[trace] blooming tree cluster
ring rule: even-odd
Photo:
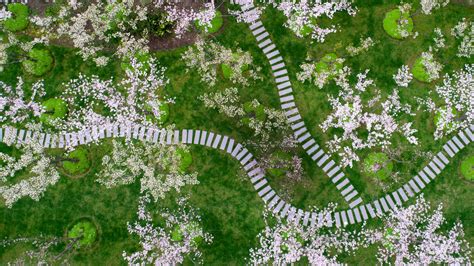
[[[341,58],[335,58],[332,62],[324,63],[328,67],[321,67],[321,62],[307,62],[300,65],[302,71],[297,74],[297,78],[300,82],[304,82],[308,81],[316,86],[321,89],[331,80],[339,73],[340,68],[346,59]]]
[[[31,21],[40,28],[42,36],[52,39],[66,38],[70,40],[84,60],[92,59],[99,67],[107,64],[109,58],[100,55],[100,52],[110,50],[110,43],[118,43],[114,54],[121,59],[129,58],[139,53],[148,52],[148,45],[150,37],[153,33],[151,29],[146,28],[138,31],[139,27],[148,21],[156,19],[155,14],[164,14],[158,23],[172,27],[176,37],[181,37],[183,33],[189,30],[194,20],[206,29],[210,24],[215,15],[215,7],[213,3],[205,3],[198,8],[186,8],[173,1],[153,1],[153,5],[145,5],[133,0],[115,1],[111,0],[94,2],[86,4],[80,1],[68,0],[62,4],[58,15],[45,17],[39,16],[32,16]]]
[[[442,108],[438,108],[438,116],[435,133],[434,135],[436,140],[451,133],[460,128],[465,128],[474,123],[474,64],[469,65],[465,65],[464,69],[454,72],[451,76],[447,74],[445,76],[442,85],[437,85],[435,89],[438,96],[442,99],[443,103]]]
[[[335,253],[350,253],[362,246],[366,245],[363,229],[359,233],[346,231],[344,229],[328,230],[324,228],[330,224],[325,220],[310,226],[304,227],[302,224],[292,220],[288,221],[283,219],[278,216],[274,217],[270,217],[266,211],[264,218],[266,225],[257,237],[259,242],[259,248],[251,248],[249,263],[256,265],[270,264],[277,265],[293,264],[306,258],[310,265],[319,265],[338,264],[337,255],[332,255]],[[331,207],[321,211],[319,217],[325,217],[331,214]],[[272,222],[270,218],[274,218]]]
[[[160,66],[156,60],[151,58],[143,63],[133,57],[130,61],[130,67],[126,69],[124,78],[117,82],[110,80],[103,80],[95,76],[88,77],[81,75],[65,84],[65,89],[62,96],[68,104],[70,108],[67,119],[58,121],[56,125],[59,129],[70,131],[75,130],[81,130],[87,127],[97,126],[99,127],[109,123],[129,124],[136,123],[152,126],[154,125],[153,121],[147,118],[151,117],[159,119],[162,114],[160,107],[166,101],[160,97],[161,90],[168,82],[164,75],[165,68]],[[99,111],[105,108],[109,111],[106,113]]]
[[[359,161],[359,156],[354,152],[358,150],[376,147],[386,148],[390,146],[392,137],[396,133],[402,134],[406,138],[409,143],[417,145],[418,141],[414,134],[418,130],[412,129],[412,122],[400,122],[398,118],[403,114],[412,115],[410,105],[401,103],[397,88],[383,102],[379,96],[366,103],[363,102],[362,94],[367,90],[367,88],[374,85],[374,81],[366,77],[368,72],[358,74],[356,84],[351,85],[348,80],[350,73],[350,69],[345,67],[336,79],[336,83],[341,89],[336,97],[329,96],[329,101],[332,108],[332,111],[320,125],[321,128],[325,133],[331,129],[340,129],[344,132],[340,136],[336,134],[332,137],[334,138],[327,143],[330,152],[337,153],[341,156],[343,166],[348,166],[352,167],[353,161]],[[371,111],[375,109],[381,110],[377,112]]]
[[[133,223],[128,223],[128,230],[130,234],[134,234],[138,236],[140,240],[140,250],[129,254],[124,251],[122,256],[129,265],[143,265],[147,264],[162,265],[171,265],[182,264],[185,258],[189,256],[198,260],[201,256],[199,249],[200,244],[210,244],[212,241],[212,235],[203,231],[201,224],[201,220],[197,209],[191,207],[185,198],[181,198],[177,200],[178,209],[169,210],[167,209],[160,210],[159,214],[165,221],[164,227],[154,226],[152,218],[152,213],[147,210],[147,206],[150,202],[149,196],[142,196],[140,200],[137,214],[139,219]]]
[[[384,228],[382,232],[372,232],[367,236],[381,244],[378,253],[378,260],[382,263],[389,263],[395,261],[395,265],[402,265],[406,264],[415,265],[444,264],[456,264],[461,265],[471,263],[469,258],[471,250],[468,243],[464,238],[463,226],[460,222],[456,222],[454,226],[445,233],[441,230],[446,225],[446,220],[443,216],[441,204],[434,211],[428,202],[421,196],[413,205],[395,210],[384,217]]]
[[[464,57],[468,58],[474,55],[474,21],[468,21],[464,18],[451,29],[451,35],[455,37],[456,39],[461,40],[458,50],[457,57]]]
[[[449,1],[450,0],[421,0],[420,2],[422,9],[423,13],[429,15],[427,14],[431,14],[432,11],[448,5]]]
[[[421,56],[422,64],[426,73],[428,77],[428,82],[434,81],[440,77],[440,73],[443,67],[440,63],[435,60],[433,54],[430,52],[423,52]]]
[[[188,68],[197,70],[203,82],[211,86],[216,85],[218,69],[222,69],[223,73],[225,70],[224,77],[227,73],[229,79],[235,84],[247,85],[249,84],[248,79],[257,79],[259,78],[257,74],[260,68],[252,69],[253,61],[252,57],[249,52],[244,52],[239,48],[235,52],[230,49],[226,48],[218,43],[213,41],[198,40],[195,45],[190,47],[183,53],[182,58],[185,62]]]
[[[350,56],[355,56],[360,54],[360,53],[368,51],[370,47],[374,46],[376,42],[370,37],[366,37],[368,38],[362,38],[361,37],[359,46],[350,45],[346,47],[346,51],[348,52]]]
[[[410,71],[409,67],[405,65],[404,65],[399,69],[398,70],[396,75],[393,75],[393,78],[398,86],[403,87],[408,87],[409,83],[412,81],[413,77],[412,73]]]
[[[192,22],[197,21],[198,24],[206,30],[211,27],[211,20],[215,17],[216,13],[214,1],[209,2],[204,4],[201,8],[201,10],[196,10],[192,8],[183,7],[177,4],[179,2],[171,1],[159,1],[155,1],[158,6],[163,5],[164,9],[166,12],[166,17],[169,22],[173,22],[176,25],[174,30],[176,37],[180,38],[183,34],[189,30]]]
[[[279,10],[281,10],[288,19],[284,26],[288,27],[291,30],[299,37],[303,37],[307,34],[310,34],[311,38],[319,42],[324,42],[327,35],[331,33],[337,32],[336,27],[335,26],[324,28],[315,23],[315,19],[325,16],[331,19],[333,18],[335,13],[344,11],[353,16],[357,13],[357,9],[353,7],[351,2],[347,0],[337,1],[328,1],[324,2],[320,0],[310,1],[302,0],[304,1],[269,1]]]
[[[446,43],[446,40],[443,34],[441,29],[439,28],[435,28],[434,30],[435,36],[434,40],[435,44],[435,51],[437,51],[440,49],[445,47],[446,46],[445,41]]]
[[[57,183],[60,177],[50,158],[45,155],[43,147],[37,141],[29,141],[17,147],[21,150],[21,156],[17,158],[4,152],[0,152],[0,160],[2,164],[0,167],[0,194],[5,201],[6,206],[10,208],[15,202],[24,197],[28,196],[37,202],[48,187]],[[28,170],[27,178],[23,179],[13,184],[7,179],[16,176],[19,172],[24,170]],[[14,135],[4,135],[4,142],[10,145],[13,144]]]
[[[33,84],[31,88],[27,88],[22,79],[18,77],[18,81],[15,87],[10,86],[5,83],[0,81],[0,122],[4,123],[8,122],[15,123],[20,123],[25,122],[35,117],[39,117],[44,112],[44,108],[38,101],[41,97],[45,95],[44,87],[42,82],[37,82]],[[25,94],[27,91],[31,91],[31,95],[27,98]]]
[[[113,149],[110,155],[105,155],[102,159],[102,169],[97,175],[97,181],[108,188],[120,185],[133,183],[138,178],[140,178],[141,188],[141,192],[149,193],[156,201],[161,198],[165,197],[166,193],[174,189],[179,192],[182,186],[198,184],[197,173],[185,173],[180,168],[182,157],[178,152],[178,147],[155,143],[137,144],[130,142],[124,144],[113,139]],[[184,146],[180,146],[179,149],[186,151]]]

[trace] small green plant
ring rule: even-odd
[[[461,162],[461,166],[460,167],[461,173],[467,180],[474,181],[474,155],[471,155],[469,156]]]
[[[67,157],[63,162],[63,168],[70,174],[80,174],[84,173],[88,170],[90,166],[90,162],[88,157],[88,153],[87,149],[80,147],[69,153]]]
[[[28,59],[22,62],[23,66],[27,72],[36,76],[41,76],[45,74],[51,70],[53,66],[54,59],[49,50],[38,48],[34,48],[29,51],[28,55]]]
[[[369,176],[380,180],[384,180],[388,178],[392,172],[393,168],[393,162],[390,161],[388,157],[385,153],[379,153],[375,152],[369,154],[363,163],[363,171]]]
[[[412,32],[414,27],[412,18],[408,12],[402,13],[398,8],[391,11],[387,12],[383,21],[383,27],[386,33],[393,38],[398,39],[402,39],[404,38],[401,33],[402,30],[408,33]],[[405,24],[400,22],[405,21]]]
[[[4,27],[9,31],[14,32],[21,31],[27,28],[29,22],[28,19],[29,14],[29,10],[28,6],[25,5],[20,3],[10,3],[12,4],[8,4],[7,8],[12,14],[12,16],[4,21]]]
[[[45,110],[45,111],[40,117],[40,121],[45,124],[50,125],[51,124],[53,120],[63,118],[66,116],[67,112],[67,106],[65,101],[61,99],[56,98],[52,98],[47,100],[42,104]]]
[[[338,58],[336,54],[334,53],[329,53],[324,55],[322,59],[317,63],[316,64],[315,68],[316,72],[320,73],[325,72],[329,72],[334,73],[339,70],[342,69],[343,65],[342,62],[341,62],[337,60]]]
[[[83,221],[77,222],[71,229],[68,233],[68,237],[74,241],[76,241],[74,245],[75,245],[76,248],[87,247],[91,246],[95,241],[97,236],[97,230],[96,226],[90,221],[84,220]]]
[[[177,152],[181,159],[180,163],[179,168],[181,172],[184,172],[189,168],[193,161],[191,153],[189,151],[182,149],[178,148],[176,152]]]

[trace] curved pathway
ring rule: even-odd
[[[306,226],[325,221],[338,227],[361,222],[377,216],[396,208],[420,191],[433,179],[440,173],[449,162],[448,158],[454,157],[456,153],[474,140],[474,127],[461,131],[443,146],[445,153],[439,152],[426,167],[401,188],[371,203],[330,214],[325,217],[320,213],[304,211],[296,208],[279,197],[266,180],[264,171],[250,152],[241,144],[229,137],[203,130],[184,129],[180,130],[169,130],[138,125],[125,125],[109,124],[100,128],[96,127],[76,132],[61,134],[52,134],[13,128],[13,127],[0,128],[0,141],[9,144],[20,144],[32,141],[36,141],[46,148],[65,148],[97,142],[104,138],[118,138],[135,139],[146,142],[160,143],[166,145],[172,145],[181,143],[199,145],[224,151],[240,162],[241,166],[248,176],[258,194],[266,204],[268,209],[274,213],[290,220],[295,220]]]
[[[462,130],[450,140],[443,147],[445,153],[440,152],[416,175],[399,189],[370,203],[361,206],[362,200],[347,178],[345,178],[340,166],[336,165],[327,153],[322,150],[308,131],[294,101],[294,97],[288,73],[283,59],[258,16],[251,0],[245,0],[235,3],[240,5],[242,11],[252,15],[247,17],[252,18],[248,21],[249,27],[255,37],[259,47],[266,56],[271,66],[280,98],[282,108],[285,112],[287,119],[293,130],[295,136],[306,152],[323,170],[341,192],[342,195],[348,203],[350,208],[343,211],[334,213],[334,222],[339,226],[353,223],[368,219],[369,215],[373,217],[396,208],[396,204],[400,206],[411,197],[422,190],[425,186],[441,172],[449,162],[448,158],[454,157],[457,152],[474,140],[472,132],[474,128],[471,124],[470,129]]]
[[[284,111],[295,137],[312,160],[316,162],[317,166],[321,168],[332,181],[351,208],[355,207],[363,202],[357,191],[342,171],[342,167],[336,164],[329,154],[322,149],[308,131],[295,103],[291,84],[285,64],[283,59],[262,23],[255,14],[256,12],[252,3],[248,1],[242,1],[244,2],[241,6],[242,11],[252,15],[252,19],[249,21],[249,27],[255,37],[259,47],[266,56],[271,66],[277,87],[281,103],[281,107]]]

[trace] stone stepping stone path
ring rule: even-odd
[[[317,166],[321,168],[336,186],[336,187],[352,209],[362,203],[362,200],[354,186],[350,184],[349,178],[345,177],[341,167],[337,165],[330,155],[325,152],[316,142],[307,129],[296,105],[294,99],[292,87],[284,61],[279,51],[276,46],[272,41],[262,22],[255,16],[254,21],[250,21],[249,28],[256,39],[259,47],[266,56],[271,66],[277,87],[281,103],[281,107],[284,111],[295,137],[312,160],[316,162]],[[254,12],[254,7],[252,2],[247,1],[243,1],[241,8],[243,12]]]
[[[325,223],[339,227],[362,222],[396,209],[418,193],[428,184],[439,175],[455,154],[474,141],[474,125],[460,131],[450,139],[440,152],[416,175],[400,188],[370,203],[364,204],[360,198],[356,205],[344,210],[338,211],[323,217],[322,213],[304,211],[295,207],[281,199],[268,183],[264,172],[251,152],[243,145],[230,137],[204,130],[183,129],[179,130],[170,130],[159,128],[155,128],[134,124],[125,125],[109,124],[99,128],[93,127],[76,132],[57,134],[37,132],[9,127],[0,128],[0,141],[10,145],[23,145],[30,142],[36,142],[46,148],[63,148],[96,143],[105,138],[123,138],[165,145],[187,144],[203,146],[225,152],[240,162],[241,167],[246,173],[260,198],[264,201],[268,209],[280,217],[298,221],[306,226],[311,225]],[[338,190],[344,188],[341,193],[349,200],[357,194],[348,181],[338,183]],[[334,178],[343,179],[342,171]]]

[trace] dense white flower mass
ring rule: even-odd
[[[171,265],[182,264],[186,256],[198,261],[202,255],[198,248],[203,244],[210,244],[213,238],[211,234],[204,232],[201,226],[201,218],[197,209],[191,207],[185,198],[181,198],[177,200],[177,209],[170,210],[166,209],[161,210],[157,213],[166,221],[164,227],[158,227],[153,224],[152,218],[153,214],[147,210],[147,206],[150,202],[149,196],[143,196],[140,199],[137,215],[139,220],[133,223],[128,223],[128,230],[130,234],[138,235],[140,242],[140,249],[130,254],[124,251],[123,257],[129,265],[142,265],[146,264],[163,265]]]
[[[446,6],[449,2],[449,0],[421,0],[420,3],[424,14],[431,14],[432,10],[435,10]]]
[[[368,71],[357,75],[357,82],[352,86],[348,80],[350,71],[346,66],[336,79],[336,83],[341,89],[337,97],[330,96],[329,99],[332,111],[320,125],[324,133],[332,129],[343,129],[342,135],[333,134],[333,139],[327,143],[330,152],[337,153],[341,156],[341,162],[342,166],[348,166],[352,167],[354,161],[359,161],[359,158],[354,151],[358,150],[376,147],[386,148],[390,146],[392,137],[395,133],[399,133],[405,137],[410,144],[418,145],[418,140],[413,134],[418,131],[412,128],[412,123],[399,121],[399,117],[403,114],[412,115],[410,105],[401,103],[397,88],[390,94],[385,101],[380,101],[380,98],[376,98],[367,104],[362,101],[362,95],[369,86],[374,86],[374,81],[367,78]],[[381,110],[377,112],[371,111],[376,104]]]
[[[474,22],[466,20],[464,17],[459,23],[455,25],[451,31],[451,35],[455,37],[457,40],[461,40],[461,43],[459,44],[457,56],[460,57],[464,57],[468,58],[474,55]]]
[[[364,239],[365,230],[363,229],[359,232],[352,232],[341,229],[330,230],[324,227],[329,226],[326,216],[330,215],[332,209],[331,207],[318,212],[320,217],[324,219],[314,224],[306,227],[294,220],[287,221],[277,216],[270,216],[268,211],[264,213],[264,218],[266,225],[257,237],[259,241],[259,247],[250,249],[250,256],[249,263],[256,265],[270,264],[277,265],[282,265],[296,263],[306,258],[310,265],[325,265],[338,263],[336,254],[345,253],[350,253],[358,248],[369,244]]]
[[[408,87],[409,84],[413,78],[413,76],[408,66],[404,65],[398,70],[398,71],[396,75],[393,75],[393,77],[397,85],[401,87]]]
[[[10,86],[0,80],[0,122],[4,122],[19,123],[27,121],[32,118],[40,116],[44,111],[43,106],[38,102],[38,99],[45,95],[44,86],[41,81],[33,84],[31,88],[27,88],[22,79],[18,77],[18,81],[15,87]],[[28,89],[32,91],[31,95],[27,98],[25,94]]]
[[[394,260],[396,265],[404,265],[455,264],[462,265],[470,263],[469,257],[470,251],[469,244],[464,238],[464,233],[462,224],[458,222],[444,234],[441,228],[446,226],[446,220],[443,215],[442,210],[442,204],[432,211],[430,204],[421,196],[414,204],[407,207],[398,209],[388,214],[384,219],[384,230],[380,232],[369,232],[368,237],[383,244],[379,246],[378,257],[379,263],[390,263]]]
[[[437,109],[438,117],[436,125],[435,138],[438,139],[451,133],[461,128],[465,128],[474,123],[474,65],[465,65],[463,69],[455,72],[451,75],[446,74],[442,85],[437,85],[435,89],[436,93],[443,101],[443,106]]]
[[[223,72],[223,75],[229,79],[235,84],[241,84],[245,86],[249,84],[249,79],[257,79],[259,78],[257,74],[259,72],[260,68],[253,69],[253,59],[249,52],[243,52],[240,48],[234,51],[225,47],[214,41],[205,41],[201,39],[195,45],[190,47],[183,53],[182,58],[188,67],[187,72],[190,69],[195,69],[201,77],[202,82],[212,86],[216,84],[217,80],[217,76],[219,69]]]
[[[111,155],[105,155],[102,159],[102,169],[97,175],[97,181],[109,188],[119,185],[130,184],[140,177],[141,191],[151,194],[155,201],[164,198],[167,192],[173,189],[179,192],[181,188],[186,185],[200,184],[197,178],[197,173],[186,173],[181,169],[182,159],[177,147],[156,143],[137,144],[130,142],[124,144],[115,140],[112,142],[113,148]],[[188,150],[183,146],[178,149],[184,152]]]
[[[318,17],[326,16],[332,19],[335,13],[344,11],[353,16],[357,13],[357,9],[351,6],[351,2],[347,0],[337,1],[332,1],[324,2],[320,0],[312,1],[305,1],[269,1],[279,10],[281,10],[288,19],[284,26],[288,27],[291,30],[299,37],[303,37],[308,34],[314,40],[318,42],[324,42],[327,35],[331,33],[337,32],[336,27],[332,26],[327,28],[320,27],[315,21]]]
[[[23,144],[17,147],[21,152],[21,156],[17,158],[4,152],[0,152],[0,160],[2,164],[0,167],[0,194],[5,201],[6,206],[10,208],[15,202],[24,197],[28,196],[37,202],[48,187],[57,183],[60,177],[50,158],[45,155],[43,147],[37,141],[32,141]],[[24,170],[28,170],[27,174],[18,182],[12,184],[8,179],[18,176],[19,172]],[[8,143],[12,136],[6,135],[4,142]]]
[[[164,75],[165,68],[158,65],[158,62],[152,58],[145,62],[141,62],[134,58],[130,59],[130,66],[126,69],[124,78],[118,82],[111,80],[103,80],[95,76],[89,77],[80,74],[78,78],[70,81],[65,85],[64,98],[70,108],[67,120],[58,121],[56,126],[60,129],[69,131],[76,130],[81,130],[88,127],[98,126],[99,127],[108,123],[130,124],[137,123],[151,126],[155,125],[154,121],[147,118],[152,117],[159,119],[162,114],[160,106],[166,102],[160,95],[161,90],[168,82]],[[100,112],[107,107],[108,113]]]

